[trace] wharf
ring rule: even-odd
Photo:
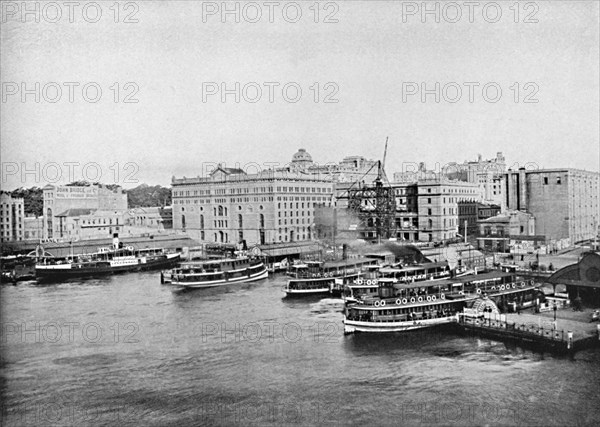
[[[556,324],[554,324],[554,312],[540,313],[511,313],[504,315],[489,316],[477,318],[459,315],[457,324],[462,332],[502,340],[514,341],[520,344],[543,350],[547,350],[562,353],[575,352],[589,347],[600,346],[600,328],[598,322],[589,322],[591,311],[575,312],[570,309],[556,310]]]

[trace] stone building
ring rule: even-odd
[[[502,252],[509,252],[511,245],[515,241],[520,241],[522,237],[535,235],[535,220],[534,216],[528,213],[519,211],[508,211],[483,220],[478,221],[479,231],[478,244],[479,248],[489,251]]]
[[[409,183],[409,182],[444,179],[461,181],[476,184],[480,187],[481,202],[503,206],[504,202],[504,184],[503,175],[506,170],[506,161],[502,152],[498,152],[495,158],[484,160],[481,154],[478,155],[477,161],[465,161],[462,163],[451,162],[443,165],[436,164],[434,169],[427,169],[426,165],[422,162],[417,165],[408,163],[403,165],[405,170],[393,174],[394,182]]]
[[[478,184],[443,178],[419,181],[417,184],[418,188],[418,207],[419,241],[442,241],[456,238],[460,227],[459,220],[458,203],[462,200],[481,199],[481,191]]]
[[[532,214],[536,219],[536,229],[535,234],[545,236],[547,242],[559,244],[563,241],[570,245],[583,240],[593,239],[598,234],[599,214],[599,174],[596,172],[567,168],[528,170],[522,168],[517,171],[509,171],[504,175],[506,190],[506,204],[509,209],[525,211]]]
[[[43,217],[28,216],[24,218],[24,236],[23,240],[39,241],[44,238],[43,229]]]
[[[219,166],[207,177],[185,178],[172,178],[173,228],[177,231],[184,232],[194,239],[206,242],[235,243],[246,241],[247,245],[305,241],[312,240],[314,233],[314,210],[317,205],[331,205],[333,188],[332,178],[316,174],[312,175],[301,171],[312,161],[306,152],[293,158],[299,164],[297,170],[266,170],[256,174],[247,174],[239,169],[226,168]]]
[[[290,171],[299,172],[331,180],[337,183],[351,183],[358,182],[371,183],[377,178],[378,172],[378,162],[373,160],[369,160],[361,156],[351,156],[345,157],[340,163],[334,163],[318,164],[313,162],[312,157],[304,148],[300,148],[293,156],[289,165],[285,168],[278,169],[281,171]]]
[[[0,195],[0,241],[4,242],[9,241],[19,241],[24,239],[24,199],[12,197],[9,193],[2,192]]]
[[[479,200],[481,196],[481,189],[477,184],[437,177],[431,178],[385,184],[390,186],[395,198],[395,208],[393,226],[393,237],[399,241],[416,242],[437,242],[455,239],[459,231],[459,215],[458,208],[460,200]],[[343,212],[349,207],[348,194],[349,185],[337,183],[336,188],[336,232],[338,236],[345,236],[349,237],[353,235],[365,240],[373,241],[377,240],[374,207],[376,203],[374,199],[361,200],[362,208],[360,214]],[[332,212],[323,211],[318,218],[323,221],[322,227],[323,232],[329,234],[333,223]]]
[[[460,234],[474,241],[479,233],[479,229],[478,222],[497,215],[501,212],[501,207],[498,205],[490,205],[478,202],[474,200],[463,200],[458,202],[458,211],[459,233]]]
[[[70,216],[73,212],[69,213],[70,210],[107,211],[112,212],[118,215],[127,211],[127,195],[120,186],[112,189],[102,185],[91,184],[86,186],[62,186],[48,185],[43,188],[44,238],[49,239],[59,239],[69,236],[66,232],[65,224],[66,218]]]
[[[478,184],[480,188],[483,201],[488,204],[492,204],[504,206],[504,181],[503,177],[506,170],[506,161],[502,152],[498,152],[495,158],[484,160],[481,154],[478,154],[477,161],[465,161],[459,164],[452,163],[446,166],[445,171],[446,175],[455,173],[461,177],[459,179],[469,182]]]

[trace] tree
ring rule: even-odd
[[[149,186],[145,184],[140,184],[142,185],[126,191],[128,195],[128,205],[130,208],[141,207],[166,206],[171,204],[171,189],[159,185],[153,186]]]
[[[24,198],[24,212],[27,217],[32,215],[37,217],[43,215],[43,190],[38,187],[34,187],[30,188],[20,188],[9,193],[13,197]]]

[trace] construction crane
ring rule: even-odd
[[[365,236],[370,240],[375,239],[378,241],[395,237],[396,227],[395,221],[396,203],[395,193],[389,184],[384,168],[387,152],[388,138],[386,138],[383,160],[376,163],[378,170],[377,176],[373,184],[361,185],[357,188],[353,188],[355,183],[347,190],[348,198],[348,208],[356,214],[359,220],[358,229],[369,233]],[[375,166],[375,163],[363,176],[363,177],[369,174]]]

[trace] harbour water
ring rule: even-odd
[[[286,299],[280,289],[286,278],[280,275],[255,283],[177,293],[159,282],[158,272],[113,276],[102,279],[40,286],[33,283],[1,286],[2,327],[1,353],[2,425],[441,425],[537,426],[596,425],[600,417],[600,352],[594,349],[577,352],[573,357],[542,354],[499,342],[432,331],[385,335],[343,335],[342,300],[330,298]]]

